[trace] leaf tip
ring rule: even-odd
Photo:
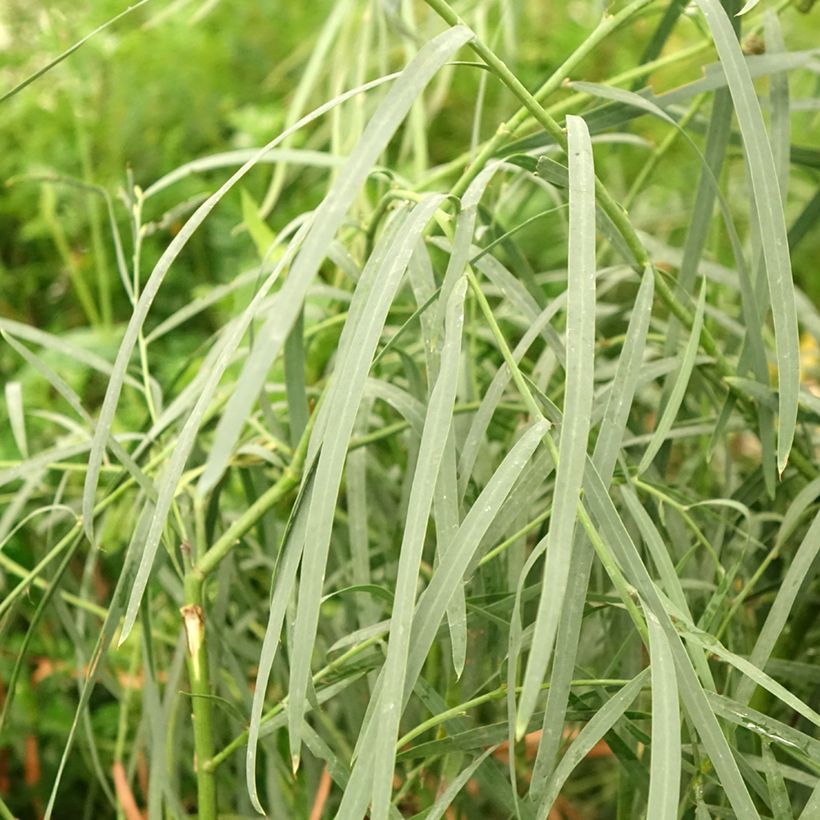
[[[117,644],[117,649],[119,649],[126,641],[129,637],[134,626],[135,618],[128,610],[126,613],[120,634]]]
[[[249,795],[252,806],[257,813],[263,816],[268,816],[260,802],[254,785],[253,791],[249,793]]]

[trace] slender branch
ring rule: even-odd
[[[507,684],[501,684],[498,688],[475,697],[434,715],[416,726],[399,739],[396,745],[397,750],[404,749],[411,741],[433,728],[454,718],[461,717],[469,710],[488,702],[502,700],[507,697],[508,689]],[[630,679],[599,678],[601,679],[577,679],[570,682],[572,687],[621,687],[630,683]],[[543,692],[549,690],[550,682],[544,682],[540,688]],[[515,687],[516,693],[520,692],[522,687]],[[648,690],[651,686],[647,683],[643,688]]]
[[[710,40],[703,40],[685,49],[636,66],[604,80],[607,85],[618,86],[647,76],[658,70],[689,59],[713,46]],[[459,156],[437,167],[418,185],[418,189],[426,189],[439,180],[467,167],[476,152],[467,151]],[[586,92],[579,91],[549,106],[546,110],[554,119],[562,116],[587,101],[590,95]],[[507,120],[506,129],[509,137],[516,136],[525,137],[528,132],[521,133],[526,121],[514,133],[510,133],[511,120]],[[502,148],[506,139],[499,139],[492,151],[487,150],[486,155],[487,159]],[[461,187],[463,183],[459,180],[455,187]],[[480,147],[483,153],[487,142]],[[542,99],[537,92],[535,98]],[[480,169],[477,165],[475,173]],[[495,135],[490,140],[496,139]]]
[[[383,638],[380,634],[367,639],[360,643],[355,645],[314,674],[311,680],[314,686],[347,662],[378,642]],[[246,729],[236,737],[223,749],[204,764],[207,769],[212,772],[219,766],[235,751],[245,745],[250,731]],[[261,718],[261,725],[267,724],[285,709],[288,701],[287,694],[281,699]]]
[[[473,49],[516,95],[523,105],[510,119],[500,125],[493,137],[488,140],[455,185],[453,193],[459,197],[488,161],[524,124],[530,115],[538,122],[565,148],[565,138],[562,130],[554,118],[549,128],[525,98],[531,96],[531,101],[540,103],[559,88],[581,61],[587,57],[607,36],[655,0],[636,0],[615,15],[607,15],[589,36],[542,85],[532,96],[499,58],[477,38],[471,44]],[[451,25],[466,25],[444,0],[428,0],[428,5]],[[508,84],[509,78],[517,82],[517,89]]]
[[[567,140],[565,132],[554,118],[543,108],[538,100],[496,54],[476,36],[468,44],[519,100],[528,114],[549,134],[562,149],[567,150]],[[644,269],[650,262],[649,256],[623,209],[615,200],[597,176],[595,186],[598,203],[622,236],[634,258],[638,269]],[[445,0],[424,0],[427,4],[451,25],[465,25]],[[499,127],[498,139],[503,141],[511,133],[510,126],[518,121],[520,111],[508,122]],[[485,154],[493,140],[490,140],[472,165],[486,162]],[[461,179],[452,192],[455,196],[464,192],[460,190]],[[569,58],[563,66],[575,63]]]
[[[231,551],[242,536],[246,533],[259,521],[262,516],[296,487],[301,479],[308,443],[313,426],[315,411],[311,417],[300,440],[291,462],[276,482],[266,491],[236,520],[228,528],[196,563],[191,573],[203,580],[211,574]]]

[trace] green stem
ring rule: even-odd
[[[475,36],[469,44],[474,51],[515,95],[524,106],[513,118],[500,126],[495,137],[487,143],[451,192],[458,197],[470,181],[511,132],[511,128],[518,127],[528,113],[565,151],[567,146],[566,135],[555,119],[541,106],[536,96],[529,92],[498,56]],[[596,198],[599,206],[612,222],[634,257],[636,269],[641,270],[651,265],[651,259],[630,221],[626,212],[615,200],[601,181],[596,176],[595,185]],[[665,280],[662,272],[652,266],[657,294],[669,311],[686,327],[691,328],[693,320],[691,312],[677,298]],[[735,375],[735,369],[721,353],[711,333],[704,327],[702,334],[702,345],[706,353],[715,359],[719,374],[723,377]],[[466,25],[445,0],[424,0],[427,4],[451,25]],[[795,447],[790,456],[792,463],[808,479],[814,478],[819,473],[813,462]],[[728,389],[736,395],[742,409],[747,413],[754,410],[746,397],[740,395],[736,388],[728,384]],[[570,57],[556,74],[575,64],[574,58]],[[551,77],[537,94],[543,96],[543,89],[556,82]],[[637,3],[628,7],[634,14]],[[472,174],[465,184],[464,179]]]
[[[391,437],[406,430],[410,427],[410,423],[404,419],[351,439],[348,449],[349,452],[371,444]],[[481,401],[473,401],[454,406],[453,414],[458,415],[470,413],[479,409]],[[525,408],[518,404],[503,402],[498,405],[499,409],[515,412],[520,412]]]
[[[204,525],[201,508],[197,509],[197,544],[196,559],[186,573],[184,585],[184,605],[181,609],[187,644],[187,661],[192,699],[192,703],[199,820],[217,820],[216,780],[212,763],[214,756],[211,691],[206,643],[206,618],[204,606],[204,585],[207,578],[230,553],[244,534],[273,506],[297,486],[300,480],[315,413],[309,421],[289,466],[271,488],[262,495],[217,540],[207,551],[201,554]]]
[[[225,531],[194,567],[192,572],[204,578],[211,574],[236,545],[241,537],[257,523],[263,515],[298,485],[301,473],[293,462],[275,483],[266,491]]]
[[[479,560],[477,567],[482,567],[497,557],[519,540],[527,535],[547,520],[551,516],[552,510],[549,508],[537,516],[512,535],[490,550]]]
[[[522,104],[523,107],[516,112],[511,119],[501,125],[498,129],[504,136],[498,134],[488,142],[502,142],[506,135],[511,135],[518,126],[524,122],[528,114],[541,124],[553,138],[565,145],[566,138],[557,122],[544,112],[534,95],[527,89],[499,57],[475,35],[468,43],[469,47],[484,61],[493,73],[512,91]],[[469,28],[467,24],[452,8],[445,0],[424,0],[428,5],[451,26],[462,26]],[[476,173],[484,166],[478,166],[476,160]],[[487,148],[486,144],[480,154],[485,154]],[[551,83],[552,78],[546,82]]]
[[[646,76],[656,71],[686,60],[710,48],[712,44],[710,40],[704,40],[687,48],[634,67],[605,80],[606,85],[618,86]],[[427,189],[436,182],[470,165],[472,153],[467,152],[439,166],[417,186],[421,189]],[[570,96],[548,107],[547,112],[556,118],[565,114],[586,101],[590,95],[585,92],[576,92]],[[502,148],[504,140],[500,140],[494,147],[496,151]],[[509,132],[511,121],[507,121],[506,131]],[[487,151],[488,158],[493,155],[493,151]],[[483,153],[486,143],[480,147]]]
[[[541,105],[535,95],[530,92],[500,58],[475,36],[468,44],[476,53],[521,102],[526,113],[517,112],[511,120],[499,127],[496,137],[488,142],[471,166],[477,172],[487,161],[489,147],[497,138],[501,144],[519,123],[524,121],[527,112],[548,133],[564,151],[567,147],[567,137],[560,125]],[[595,189],[599,206],[610,219],[623,238],[634,257],[638,269],[644,269],[650,262],[649,256],[623,209],[615,200],[600,180],[596,177]],[[445,0],[424,0],[451,25],[465,25]],[[468,170],[452,191],[455,196],[461,195],[465,175],[472,171]],[[574,64],[571,57],[563,66]],[[545,86],[552,83],[550,79]]]
[[[48,590],[50,586],[49,582],[38,576],[30,578],[30,571],[7,556],[4,552],[0,552],[0,568],[19,578],[24,579],[29,583],[41,590]],[[107,609],[64,590],[60,590],[59,595],[65,602],[90,613],[104,620],[107,614]],[[79,528],[77,526],[72,532]]]
[[[81,523],[77,522],[35,566],[32,570],[28,571],[18,585],[9,592],[0,603],[0,618],[2,618],[15,602],[55,558],[72,545],[75,540],[81,538],[82,528]]]
[[[290,465],[286,468],[278,480],[265,492],[236,520],[228,528],[193,566],[191,573],[202,581],[213,572],[234,547],[242,536],[250,530],[261,518],[269,510],[297,486],[301,478],[308,442],[313,425],[314,413],[311,417],[297,447]]]
[[[606,16],[589,36],[544,83],[534,94],[530,94],[503,62],[477,36],[470,44],[476,54],[484,60],[488,66],[516,95],[523,105],[509,120],[501,124],[492,138],[487,141],[458,181],[452,191],[454,195],[461,196],[470,183],[499,148],[514,135],[531,115],[562,147],[566,147],[566,140],[560,125],[538,104],[560,87],[573,69],[597,47],[604,38],[654,0],[636,0],[616,15]],[[426,0],[427,4],[451,25],[467,25],[444,0]]]
[[[186,577],[184,586],[185,604],[181,609],[187,644],[187,662],[192,699],[198,815],[199,820],[217,820],[216,777],[203,763],[213,756],[214,749],[209,676],[205,632],[206,626],[203,605],[203,580],[190,572]]]
[[[507,695],[508,688],[506,684],[502,684],[496,689],[478,696],[437,714],[419,724],[398,740],[396,749],[400,750],[417,737],[445,722],[454,718],[460,717],[469,710],[486,703],[504,699]],[[599,686],[621,687],[630,683],[630,679],[617,679],[604,678],[600,679],[579,679],[570,681],[570,685],[574,687]],[[542,690],[550,689],[550,684],[546,682],[541,685]],[[516,687],[516,692],[520,692],[522,687]]]
[[[537,420],[544,420],[544,417],[527,384],[524,376],[518,366],[485,296],[474,274],[468,269],[467,274],[468,282],[477,300],[480,309],[500,350],[510,372],[511,377],[519,392],[530,414]],[[553,442],[548,432],[544,438],[548,446]]]

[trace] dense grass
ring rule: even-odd
[[[718,0],[547,3],[341,0],[297,6],[150,0],[80,41],[124,7],[103,1],[87,12],[10,2],[0,18],[9,58],[2,69],[1,325],[6,425],[0,437],[0,631],[0,817],[162,817],[429,818],[820,818],[818,418],[820,413],[816,72],[810,3]]]

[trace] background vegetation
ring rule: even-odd
[[[0,179],[0,368],[5,386],[0,455],[0,817],[108,817],[271,817],[626,818],[820,818],[818,610],[820,359],[816,12],[806,0],[755,3],[670,1],[380,0],[264,4],[201,0],[143,0],[69,54],[65,52],[125,7],[121,3],[5,2],[0,7]]]

